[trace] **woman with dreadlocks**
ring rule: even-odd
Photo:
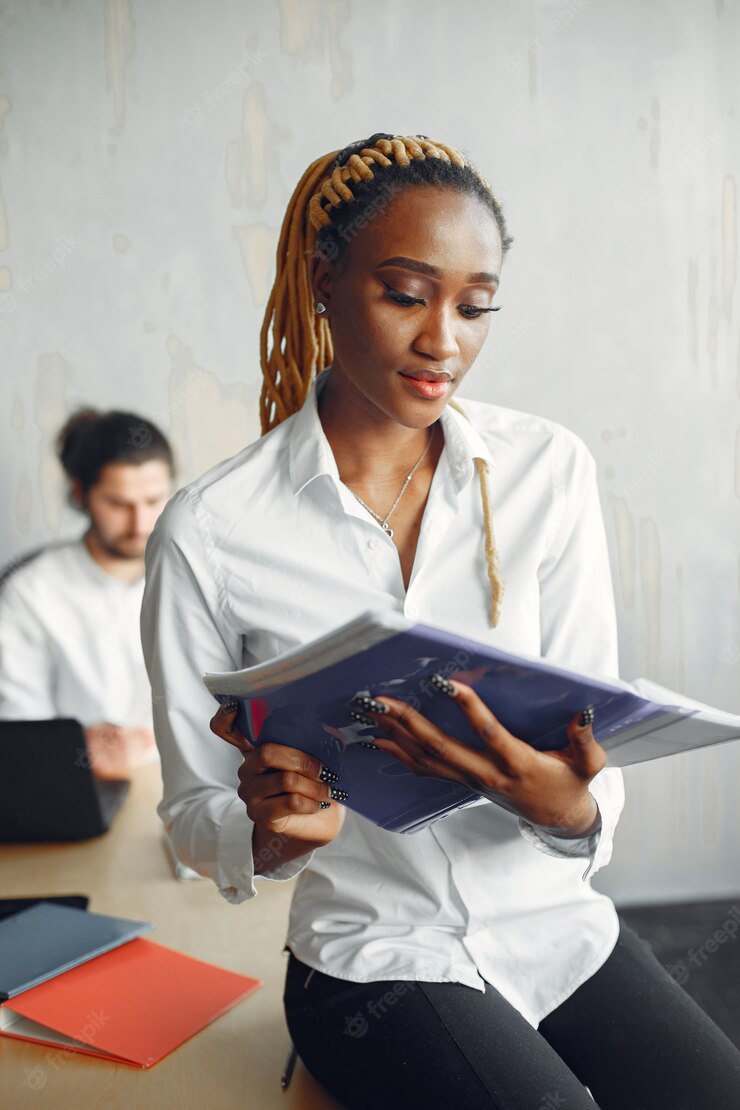
[[[334,773],[287,743],[249,747],[228,707],[215,714],[211,728],[230,743],[217,746],[203,727],[213,708],[199,675],[249,666],[329,631],[367,609],[389,609],[576,669],[617,674],[614,604],[592,458],[579,440],[557,424],[492,405],[453,399],[489,332],[509,237],[500,205],[486,182],[459,151],[424,138],[380,134],[316,160],[303,175],[286,211],[261,341],[263,438],[181,491],[169,504],[149,544],[143,628],[164,777],[163,817],[181,859],[212,879],[232,903],[255,896],[259,881],[298,878],[290,915],[285,1006],[290,1033],[307,1068],[348,1108],[444,1106],[587,1109],[595,1104],[613,1110],[740,1106],[740,1056],[619,919],[610,900],[592,889],[588,877],[607,862],[623,798],[622,781],[593,736],[589,707],[570,723],[568,750],[539,753],[506,731],[466,683],[438,680],[480,734],[484,750],[470,751],[400,700],[366,698],[358,710],[378,727],[376,744],[415,772],[466,784],[483,800],[409,837],[379,829],[341,804],[349,798]]]

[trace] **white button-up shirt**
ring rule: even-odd
[[[76,719],[84,726],[105,722],[120,725],[151,725],[151,695],[141,647],[139,624],[144,577],[130,584],[112,576],[95,562],[82,539],[50,547],[10,574],[0,590],[0,719],[41,719],[65,716]]]
[[[252,825],[236,792],[240,754],[208,731],[216,704],[199,681],[203,672],[242,668],[321,635],[370,608],[387,608],[515,652],[539,653],[555,663],[613,676],[617,674],[616,633],[610,573],[592,457],[576,436],[550,421],[487,404],[463,401],[469,421],[448,407],[440,418],[446,442],[432,482],[408,590],[404,586],[397,548],[341,481],[319,418],[313,389],[300,412],[232,459],[225,461],[175,496],[160,519],[148,545],[142,628],[164,776],[162,814],[181,859],[214,880],[225,897],[236,903],[257,894],[251,851]],[[384,831],[348,810],[343,830],[332,843],[256,878],[282,880],[298,874],[286,941],[299,960],[330,975],[354,981],[399,980],[456,981],[481,990],[487,980],[535,1025],[602,965],[616,942],[619,926],[613,904],[582,878],[589,856],[591,873],[607,862],[623,796],[621,772],[607,768],[591,783],[604,826],[588,843],[548,838],[489,801],[459,812],[411,836]],[[479,456],[488,462],[495,532],[505,590],[499,626],[491,629],[480,492],[473,460]]]

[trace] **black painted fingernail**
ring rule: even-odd
[[[335,787],[331,787],[330,792],[330,796],[333,800],[341,802],[347,800],[349,796],[348,792],[341,789]]]
[[[388,708],[382,703],[370,696],[366,695],[358,695],[354,698],[354,702],[367,711],[380,714],[388,712]]]
[[[320,808],[321,810],[325,810],[331,807],[331,803],[328,801],[321,801],[320,804]]]
[[[233,713],[238,711],[239,707],[239,701],[236,699],[230,699],[222,703],[221,707],[224,712],[229,713]]]
[[[371,725],[375,724],[374,720],[366,715],[350,709],[350,717],[357,722],[366,725]]]
[[[451,682],[443,676],[439,674],[434,674],[430,676],[429,682],[437,692],[451,697],[455,696],[456,691]]]
[[[339,782],[339,775],[327,767],[322,765],[319,777],[320,781],[327,784],[333,784]]]
[[[578,723],[580,728],[585,728],[591,725],[595,718],[595,711],[593,705],[589,705],[581,714]]]
[[[370,750],[380,750],[377,745],[371,742],[367,741],[360,741],[359,744],[364,748]]]

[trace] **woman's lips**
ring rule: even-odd
[[[429,399],[434,399],[444,396],[452,386],[452,379],[448,376],[438,374],[428,371],[420,371],[416,372],[401,372],[401,376],[409,388],[413,390],[416,394]]]

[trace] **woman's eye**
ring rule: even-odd
[[[500,310],[501,306],[482,307],[473,305],[460,305],[459,308],[462,314],[467,318],[474,319],[486,313],[495,312]]]
[[[411,306],[426,305],[427,302],[422,298],[412,296],[398,291],[385,282],[386,296],[396,303],[405,306]],[[458,307],[462,315],[469,319],[475,319],[486,313],[494,312],[499,310],[501,306],[494,306],[488,307],[466,304],[461,304]]]
[[[396,303],[406,306],[418,305],[422,305],[426,303],[423,299],[404,294],[394,289],[390,286],[386,284],[386,295]]]

